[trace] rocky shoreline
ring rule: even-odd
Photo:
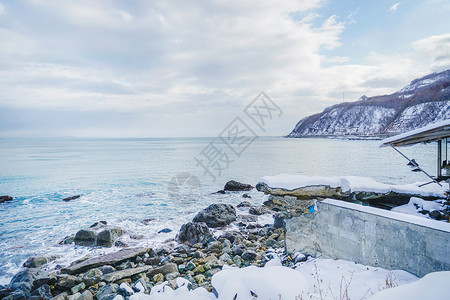
[[[0,286],[0,299],[14,300],[23,299],[38,299],[72,300],[97,299],[102,300],[127,299],[135,292],[149,293],[154,289],[160,289],[167,285],[174,289],[185,286],[189,289],[201,287],[210,292],[215,292],[211,282],[212,276],[221,270],[224,265],[239,267],[254,266],[262,267],[270,259],[274,252],[283,253],[285,245],[285,233],[278,209],[273,210],[267,205],[254,206],[245,201],[235,207],[229,204],[212,204],[198,213],[191,222],[182,225],[175,239],[166,242],[159,248],[131,248],[124,244],[122,250],[96,257],[86,257],[72,263],[66,267],[55,270],[46,270],[46,265],[53,257],[30,257],[24,264],[25,269],[15,275],[8,286]],[[121,229],[101,221],[88,228],[82,229],[72,236],[63,238],[62,244],[73,243],[86,246],[105,247],[118,246],[116,239],[124,233]],[[274,222],[270,224],[259,224],[257,216],[263,214],[273,214]],[[295,262],[289,256],[285,256],[287,264]],[[242,185],[243,190],[249,190],[250,185]],[[298,257],[297,262],[305,257]]]

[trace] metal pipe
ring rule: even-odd
[[[437,160],[437,176],[439,179],[442,175],[442,171],[441,167],[442,161],[442,142],[443,141],[439,140],[437,142],[438,147]]]
[[[405,158],[412,164],[416,167],[427,176],[434,182],[438,184],[438,185],[442,187],[442,185],[435,179],[431,176],[425,171],[415,162],[414,162],[401,152],[397,149],[391,144],[391,147]],[[422,186],[421,184],[420,186]]]

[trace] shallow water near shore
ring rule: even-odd
[[[182,224],[191,220],[198,211],[210,204],[219,202],[237,204],[246,200],[258,205],[264,195],[254,190],[248,193],[253,199],[242,199],[242,193],[210,194],[223,188],[224,183],[231,179],[255,185],[262,176],[284,173],[325,176],[366,176],[385,183],[408,183],[428,180],[423,174],[412,173],[406,165],[407,161],[390,148],[378,148],[379,141],[323,139],[294,139],[259,137],[238,157],[219,138],[142,139],[0,139],[0,194],[13,196],[14,200],[0,205],[0,284],[7,284],[26,258],[32,255],[55,254],[61,256],[53,264],[65,264],[90,252],[100,253],[114,249],[92,249],[74,245],[54,246],[63,238],[97,221],[105,220],[126,230],[128,235],[139,234],[145,236],[140,240],[124,239],[130,245],[155,245],[174,237]],[[211,141],[222,151],[228,155],[228,168],[219,171],[211,169],[216,181],[198,165],[194,157],[200,158]],[[430,144],[403,148],[403,152],[420,163],[421,167],[434,175],[436,145]],[[181,185],[177,197],[173,196],[173,186],[168,183],[179,174],[184,172],[196,176],[202,185],[184,189]],[[61,199],[78,194],[83,196],[67,203]],[[163,228],[170,228],[173,232],[157,234]],[[156,219],[144,224],[141,220],[149,218]]]

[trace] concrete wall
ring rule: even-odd
[[[450,224],[427,219],[336,200],[328,199],[318,203],[316,212],[286,220],[286,246],[288,251],[299,251],[303,253],[316,254],[320,253],[335,259],[343,259],[373,266],[379,266],[389,269],[402,269],[421,277],[430,272],[450,270]]]

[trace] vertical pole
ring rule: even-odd
[[[441,164],[442,160],[442,140],[438,140],[437,142],[438,146],[437,161],[437,176],[438,178],[442,176]]]

